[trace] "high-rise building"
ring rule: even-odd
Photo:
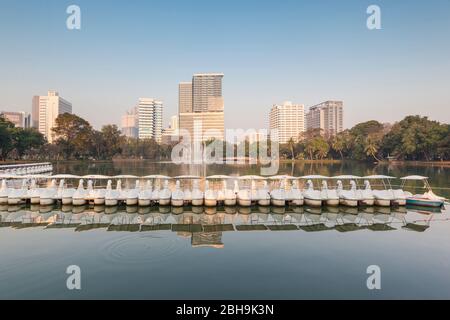
[[[126,112],[126,114],[122,116],[121,123],[121,130],[123,135],[130,138],[137,138],[138,136],[138,122],[137,113],[137,109],[136,107]]]
[[[335,135],[338,133],[343,131],[343,101],[327,101],[311,107],[308,112],[306,116],[307,129],[320,129],[326,135]]]
[[[223,111],[224,107],[224,103],[222,95],[222,81],[224,74],[220,73],[206,73],[202,74],[194,74],[192,82],[194,87],[192,88],[193,94],[193,112],[218,112]]]
[[[174,131],[179,129],[179,121],[178,116],[172,116],[170,119],[170,129],[174,130]]]
[[[162,136],[162,144],[170,144],[173,142],[178,141],[179,137],[179,124],[178,126],[179,117],[177,116],[172,116],[170,119],[170,123],[168,128],[163,129]]]
[[[300,104],[294,104],[290,101],[286,101],[281,105],[274,105],[271,109],[269,118],[270,126],[270,130],[278,130],[278,141],[283,144],[288,142],[291,138],[295,141],[299,140],[300,136],[305,130],[305,122],[304,105]]]
[[[34,96],[32,102],[32,115],[33,127],[37,128],[47,139],[49,143],[52,143],[55,138],[53,134],[52,129],[55,125],[56,118],[61,114],[68,113],[72,113],[72,104],[59,96],[58,92],[54,91],[48,91],[48,96]]]
[[[29,128],[30,126],[30,122],[31,116],[29,113],[23,112],[4,111],[0,111],[0,116],[2,116],[7,120],[11,122],[15,125],[15,127],[25,128]]]
[[[153,139],[159,143],[161,143],[162,131],[163,102],[154,99],[148,98],[141,98],[137,107],[138,131],[138,135],[139,139]]]
[[[183,136],[184,131],[189,132],[192,142],[199,141],[204,141],[212,139],[224,140],[224,102],[222,94],[222,80],[224,75],[221,73],[204,73],[202,74],[194,74],[191,82],[184,82],[179,84],[179,128]]]
[[[192,101],[193,100],[192,93],[192,82],[182,82],[180,83],[179,84],[179,113],[188,113],[193,112]]]

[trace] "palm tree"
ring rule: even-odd
[[[295,148],[295,142],[292,137],[291,137],[288,142],[288,145],[290,149],[291,153],[291,158],[293,162],[295,159],[294,146]]]
[[[342,160],[344,159],[342,151],[343,151],[345,142],[343,137],[340,135],[336,135],[332,140],[331,145],[334,150],[340,154]]]
[[[378,145],[376,140],[372,138],[370,134],[365,140],[365,146],[364,150],[365,150],[367,156],[371,156],[372,157],[378,162],[381,160],[377,158],[376,154],[378,151]]]

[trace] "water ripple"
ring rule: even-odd
[[[151,262],[157,262],[169,259],[173,255],[181,248],[181,241],[176,238],[170,238],[159,235],[144,233],[136,233],[117,238],[107,242],[99,248],[101,257],[108,262],[116,264],[128,265],[143,264]]]

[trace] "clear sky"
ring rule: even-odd
[[[190,80],[194,72],[223,72],[226,128],[265,128],[268,124],[268,113],[272,104],[288,100],[308,106],[327,100],[344,100],[345,128],[359,122],[374,119],[385,122],[393,122],[409,114],[426,115],[433,119],[450,123],[450,0],[417,1],[405,0],[388,1],[376,0],[319,0],[309,1],[291,0],[163,0],[159,1],[61,0],[0,0],[0,109],[30,111],[32,95],[44,95],[50,88],[59,91],[61,96],[73,103],[74,112],[87,119],[96,127],[109,123],[119,123],[122,113],[136,104],[139,97],[152,97],[164,100],[165,127],[170,116],[177,113],[177,83]],[[81,7],[82,20],[81,31],[71,31],[66,28],[66,7],[74,3]],[[366,9],[371,3],[381,6],[382,30],[368,30],[366,26]]]

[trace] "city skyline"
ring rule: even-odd
[[[2,66],[0,93],[0,109],[7,111],[30,111],[30,97],[53,87],[76,106],[76,113],[87,119],[97,128],[110,123],[120,125],[121,114],[140,96],[158,97],[165,102],[164,123],[178,111],[177,82],[188,74],[218,70],[228,75],[223,89],[226,102],[225,128],[267,128],[266,107],[280,101],[291,100],[310,106],[328,100],[346,101],[345,129],[357,123],[373,119],[382,122],[395,122],[410,114],[419,114],[439,121],[450,122],[450,114],[441,111],[449,109],[450,93],[446,88],[448,84],[450,45],[444,40],[450,24],[444,13],[450,9],[449,2],[437,1],[432,7],[425,4],[378,1],[382,12],[382,30],[367,30],[366,23],[368,1],[349,1],[344,4],[320,1],[306,4],[287,0],[283,6],[250,0],[243,2],[210,3],[199,1],[191,5],[174,1],[148,3],[139,1],[130,6],[99,1],[78,1],[83,15],[81,31],[70,31],[65,28],[67,2],[51,0],[45,10],[37,3],[0,3],[0,32],[5,48],[0,54]],[[44,49],[50,39],[59,50],[50,54]],[[148,12],[155,12],[154,19],[143,19]],[[149,50],[154,43],[158,43],[158,50]],[[124,43],[119,47],[115,46],[118,39]],[[142,45],[140,51],[135,50],[137,44]],[[203,29],[205,22],[211,27]],[[245,23],[246,29],[237,27]],[[15,64],[5,61],[22,61]]]

